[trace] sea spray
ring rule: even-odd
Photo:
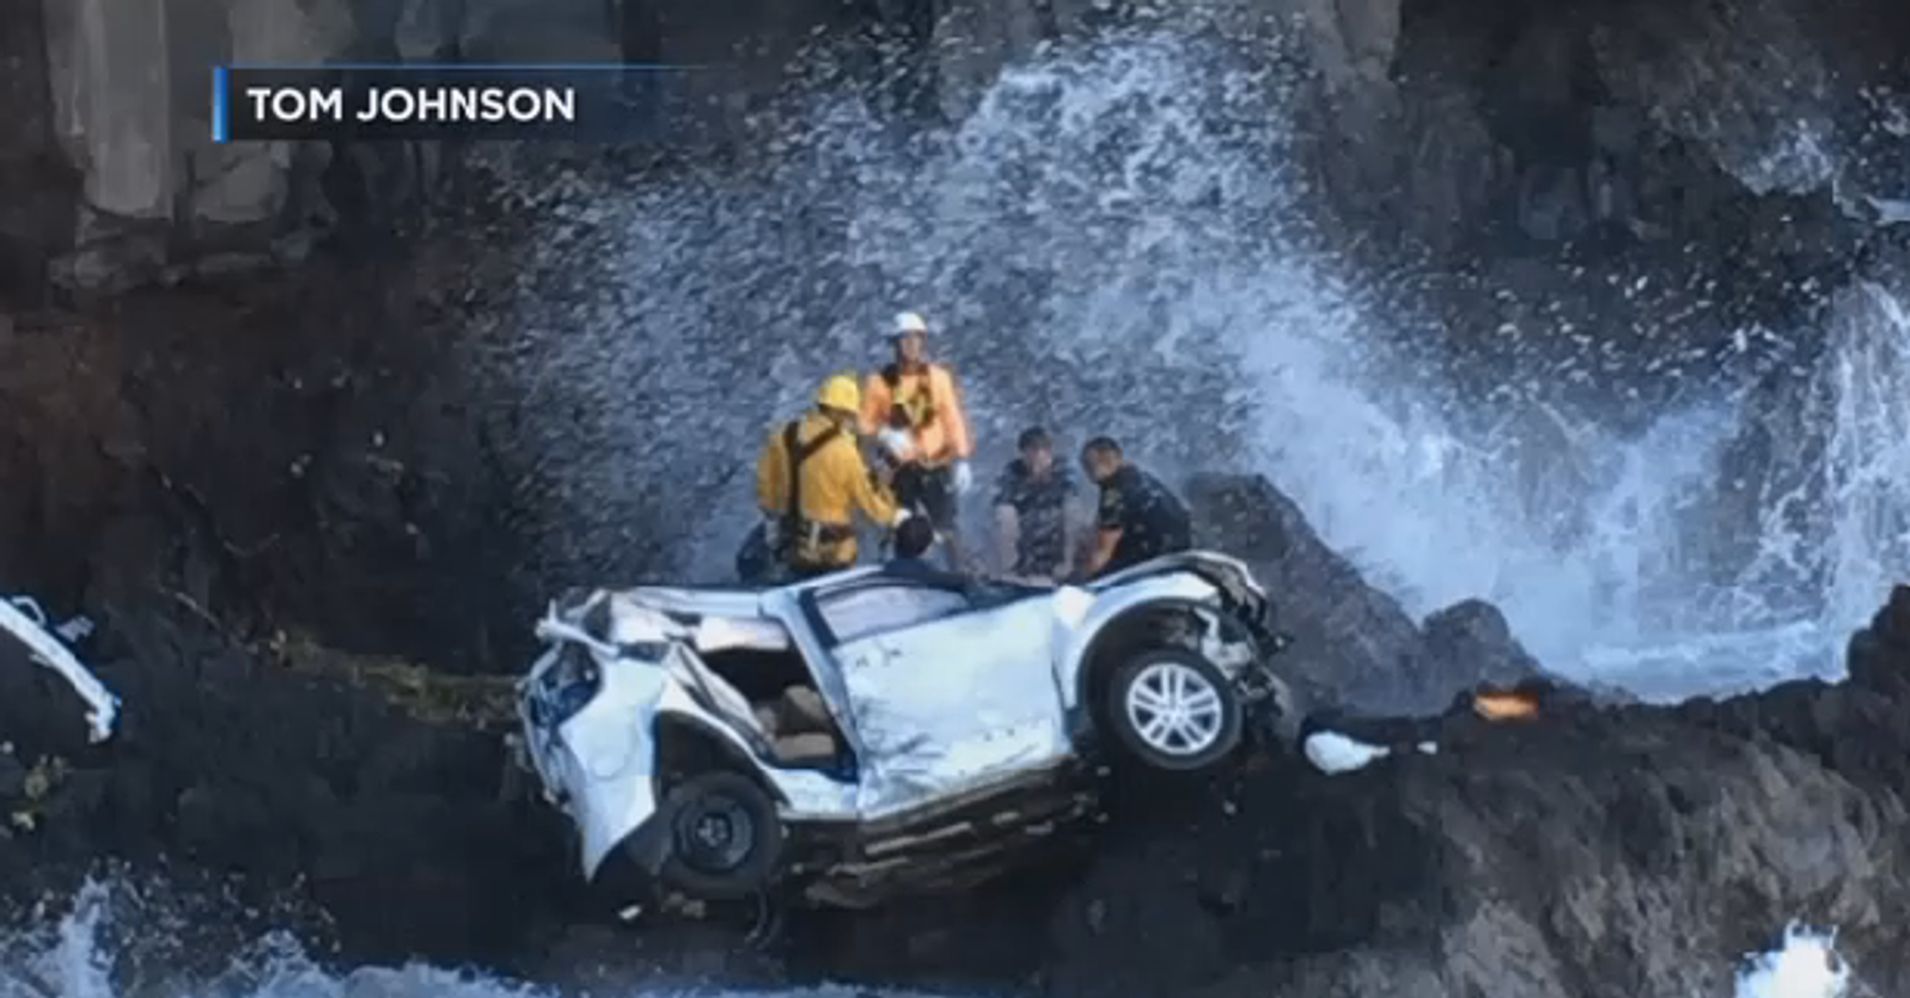
[[[1845,998],[1849,994],[1850,970],[1835,950],[1833,933],[1821,933],[1794,923],[1786,928],[1782,942],[1777,949],[1747,958],[1747,965],[1738,976],[1736,998]]]
[[[959,369],[987,464],[1007,458],[1005,442],[1031,421],[1056,427],[1066,448],[1093,431],[1121,436],[1143,462],[1170,474],[1197,468],[1265,472],[1292,495],[1326,538],[1418,614],[1473,596],[1500,602],[1518,635],[1554,670],[1631,685],[1654,700],[1750,689],[1796,675],[1838,676],[1838,646],[1881,596],[1882,570],[1901,555],[1910,494],[1881,483],[1903,480],[1907,378],[1899,288],[1880,279],[1843,290],[1813,328],[1740,330],[1736,347],[1790,357],[1793,370],[1757,373],[1817,385],[1809,393],[1751,393],[1703,350],[1647,366],[1692,386],[1642,430],[1615,431],[1564,403],[1569,384],[1605,376],[1599,336],[1541,325],[1504,333],[1550,344],[1583,341],[1583,355],[1560,358],[1554,383],[1510,385],[1503,400],[1455,398],[1403,354],[1370,300],[1375,280],[1330,252],[1337,238],[1309,224],[1312,190],[1295,165],[1290,73],[1208,40],[1135,35],[1056,47],[1001,74],[970,116],[947,130],[897,134],[852,96],[824,91],[788,114],[766,163],[657,179],[568,173],[526,195],[537,226],[509,315],[492,317],[512,334],[489,370],[502,397],[522,398],[500,436],[518,440],[548,555],[577,575],[722,577],[752,513],[748,467],[767,427],[801,408],[821,374],[882,360],[881,322],[899,307],[925,310],[938,329],[934,348]],[[1762,424],[1794,442],[1745,476],[1727,461]]]

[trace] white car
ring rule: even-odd
[[[811,900],[863,905],[930,869],[946,874],[968,860],[997,855],[1087,810],[1081,775],[1107,761],[1185,772],[1213,767],[1240,747],[1251,717],[1296,720],[1290,693],[1267,662],[1288,640],[1273,629],[1271,602],[1239,560],[1191,551],[1158,559],[1082,586],[1036,587],[914,569],[864,567],[776,589],[724,590],[651,587],[575,594],[553,604],[537,631],[549,646],[518,686],[526,762],[579,830],[583,876],[598,879],[614,857],[667,893],[709,901],[752,897],[774,882],[805,882]]]

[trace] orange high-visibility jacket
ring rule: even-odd
[[[913,437],[918,463],[931,468],[970,458],[974,450],[955,375],[944,365],[930,363],[915,371],[902,371],[894,363],[869,376],[863,394],[861,429],[866,436],[893,425],[892,414],[899,408],[905,416],[906,428]]]

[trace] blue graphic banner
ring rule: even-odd
[[[441,139],[552,140],[613,143],[656,139],[692,98],[686,85],[691,68],[639,64],[523,65],[384,65],[350,64],[306,67],[222,66],[213,68],[212,138],[218,142],[270,140],[422,140]]]

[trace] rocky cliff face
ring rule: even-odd
[[[50,0],[19,5],[0,16],[0,35],[12,54],[0,94],[9,112],[7,186],[34,195],[0,222],[18,272],[8,285],[16,298],[36,298],[45,279],[69,293],[112,293],[146,285],[231,277],[298,263],[344,221],[388,222],[393,212],[425,202],[443,178],[444,151],[433,146],[336,147],[322,143],[213,144],[210,127],[211,67],[238,63],[307,64],[344,60],[497,62],[659,60],[730,65],[697,92],[709,133],[693,142],[721,136],[762,92],[775,88],[781,69],[843,5],[735,3],[673,10],[672,5],[611,0],[264,0],[166,0],[129,12],[107,2]]]
[[[444,352],[442,302],[412,281],[426,273],[373,255],[350,267],[318,262],[293,277],[255,283],[246,297],[156,291],[128,296],[114,312],[88,319],[24,321],[0,330],[0,472],[11,485],[0,498],[0,592],[31,591],[51,603],[113,618],[157,595],[220,620],[252,639],[306,627],[342,647],[399,654],[466,671],[498,667],[510,657],[491,643],[518,630],[513,623],[494,633],[484,620],[506,621],[509,581],[469,561],[480,556],[501,569],[513,563],[507,487],[490,466],[462,366]]]

